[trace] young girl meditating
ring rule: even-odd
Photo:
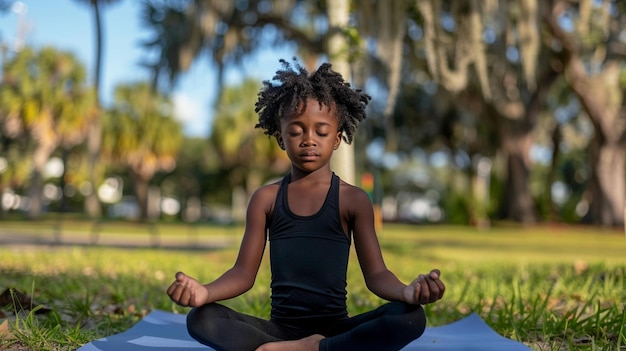
[[[375,230],[373,208],[366,192],[341,180],[330,168],[330,158],[342,141],[351,144],[358,123],[366,117],[365,109],[371,97],[357,89],[353,89],[327,62],[310,75],[300,64],[281,60],[282,66],[271,81],[264,81],[255,109],[259,116],[257,127],[275,139],[291,160],[291,171],[281,181],[261,187],[251,197],[247,210],[245,231],[238,256],[233,266],[216,280],[205,285],[179,271],[167,292],[173,301],[182,306],[194,307],[187,316],[188,333],[196,340],[217,350],[241,351],[256,350],[308,350],[367,351],[400,350],[423,333],[426,322],[422,304],[435,302],[443,296],[445,288],[438,269],[420,275],[408,285],[401,282],[385,265]],[[241,295],[252,287],[268,240],[270,249],[271,283],[271,316],[269,320],[237,312],[217,302]],[[371,311],[349,317],[346,306],[347,264],[352,241],[368,290],[389,302]]]

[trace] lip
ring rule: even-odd
[[[319,153],[311,151],[306,151],[308,152],[301,152],[299,155],[301,159],[306,160],[313,160],[319,157],[320,156]]]

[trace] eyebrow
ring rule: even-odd
[[[300,121],[296,120],[297,121],[291,121],[287,123],[287,126],[295,125],[302,126],[304,125],[304,123]],[[325,122],[316,122],[314,126],[316,127],[327,126],[332,126],[331,123]]]

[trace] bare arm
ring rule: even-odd
[[[345,202],[348,207],[348,214],[351,220],[355,246],[362,272],[368,289],[381,298],[391,301],[401,301],[413,304],[434,302],[442,297],[446,287],[439,279],[440,274],[438,270],[433,270],[428,274],[421,274],[408,285],[400,281],[395,274],[388,269],[384,261],[375,230],[373,209],[367,193],[358,188],[352,187],[346,190],[345,195],[352,200]]]
[[[272,206],[276,194],[269,186],[260,189],[254,193],[248,205],[246,217],[246,226],[237,258],[233,266],[214,281],[204,285],[193,278],[186,275],[181,272],[177,272],[175,280],[166,291],[172,300],[182,306],[196,307],[209,303],[235,297],[247,291],[253,286],[262,258],[265,246],[266,215]]]

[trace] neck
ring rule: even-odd
[[[328,180],[332,173],[330,167],[324,167],[319,169],[312,172],[307,172],[299,169],[295,167],[291,167],[291,182],[295,181],[305,179],[312,181],[323,180]]]

